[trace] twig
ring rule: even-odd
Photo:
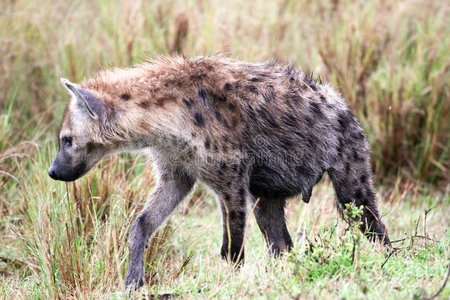
[[[388,261],[391,256],[398,250],[394,248],[393,251],[392,249],[384,262],[381,266],[380,269],[384,269],[383,268]]]
[[[423,299],[430,300],[436,298],[444,289],[447,284],[450,274],[450,264],[449,262],[448,269],[448,270],[446,278],[443,284],[439,290],[433,295],[431,297],[427,297]]]
[[[352,234],[353,245],[352,254],[351,266],[352,264],[353,266],[355,256],[356,244],[355,238],[354,238]]]
[[[427,236],[427,229],[426,231],[427,227],[426,229],[427,221],[427,217],[428,213],[429,213],[437,206],[434,206],[429,209],[425,209],[424,214],[425,214],[424,219],[424,236]]]
[[[435,242],[441,242],[438,240],[436,240],[426,236],[418,235],[413,235],[402,239],[391,241],[391,243],[395,243],[404,241],[410,238],[421,238],[429,240]]]

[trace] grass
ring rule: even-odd
[[[151,242],[147,254],[147,283],[142,294],[174,294],[184,298],[231,297],[254,298],[426,298],[436,293],[443,284],[449,266],[450,180],[449,135],[450,7],[445,1],[405,0],[382,1],[304,0],[250,1],[105,1],[14,0],[0,2],[0,272],[0,298],[122,298],[127,258],[126,241],[130,224],[142,207],[154,183],[150,164],[145,158],[126,155],[105,160],[82,180],[72,184],[51,181],[45,173],[56,151],[56,135],[67,99],[66,93],[59,83],[59,76],[78,81],[103,67],[131,65],[155,54],[181,53],[192,56],[224,52],[235,58],[256,61],[274,58],[314,72],[325,81],[331,81],[347,100],[364,126],[372,147],[372,165],[379,188],[377,196],[392,239],[405,239],[393,245],[398,249],[391,256],[384,250],[370,243],[339,219],[331,204],[335,195],[327,180],[316,188],[308,206],[293,198],[287,210],[290,231],[295,241],[295,250],[279,260],[269,259],[263,239],[252,216],[249,221],[246,248],[246,264],[237,272],[219,259],[221,229],[219,214],[212,194],[201,186],[177,211]],[[450,290],[447,285],[437,298],[450,298]]]
[[[220,259],[221,226],[219,212],[211,193],[198,186],[190,201],[185,201],[168,223],[152,240],[147,252],[146,264],[147,284],[140,292],[144,295],[173,294],[184,298],[231,297],[251,298],[255,297],[272,298],[300,297],[331,298],[396,298],[427,297],[438,291],[444,281],[449,265],[450,236],[448,230],[450,211],[449,193],[433,192],[410,185],[402,185],[379,191],[378,198],[383,200],[382,211],[392,239],[405,239],[394,244],[397,250],[390,256],[385,249],[366,240],[359,232],[342,221],[333,207],[334,193],[331,184],[326,180],[314,190],[312,201],[306,205],[298,199],[292,199],[287,209],[288,226],[295,241],[295,250],[278,261],[268,257],[265,243],[253,217],[249,218],[246,242],[246,264],[238,272]],[[0,270],[3,274],[0,280],[1,297],[76,298],[124,297],[124,276],[127,264],[126,240],[130,224],[142,206],[152,184],[151,169],[143,158],[120,157],[107,160],[79,182],[68,184],[55,183],[39,170],[50,162],[55,149],[50,146],[37,151],[23,166],[22,183],[13,193],[17,192],[22,200],[10,209],[17,209],[16,218],[2,219],[2,242]],[[450,288],[446,287],[439,297],[444,299],[450,295]]]

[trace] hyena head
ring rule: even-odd
[[[101,142],[100,127],[100,123],[106,114],[105,104],[100,100],[91,92],[83,89],[78,85],[71,82],[65,79],[61,79],[61,82],[69,92],[71,98],[66,110],[59,134],[59,150],[48,172],[49,176],[56,180],[69,181],[73,181],[81,177],[93,167],[109,150],[107,146]]]

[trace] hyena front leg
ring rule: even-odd
[[[150,237],[164,221],[189,192],[194,184],[194,180],[179,170],[166,170],[161,174],[159,182],[150,195],[148,200],[145,206],[136,219],[130,230],[128,244],[129,242],[129,262],[128,269],[125,281],[127,288],[138,288],[142,286],[144,282],[144,264],[143,259],[146,246]]]
[[[266,240],[270,253],[275,256],[279,256],[281,252],[288,252],[293,246],[292,240],[286,226],[285,214],[284,210],[286,199],[274,199],[260,198],[256,205],[254,212],[257,223]]]

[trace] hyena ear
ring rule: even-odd
[[[90,117],[97,120],[103,112],[103,102],[97,99],[94,95],[88,91],[83,89],[77,84],[71,82],[64,78],[60,78],[61,82],[73,97],[75,97],[79,105],[85,108]]]

